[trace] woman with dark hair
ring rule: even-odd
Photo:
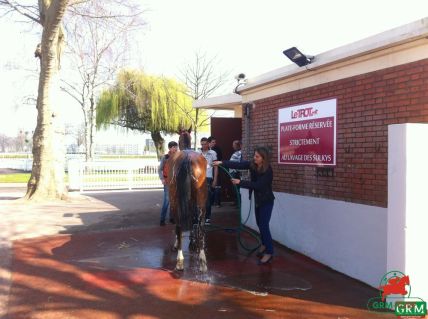
[[[273,172],[270,163],[270,153],[266,147],[257,147],[255,150],[253,159],[251,162],[245,161],[238,162],[228,161],[215,161],[212,165],[221,165],[227,168],[238,169],[250,169],[251,181],[246,181],[233,178],[231,179],[232,183],[239,186],[250,190],[250,196],[254,190],[255,198],[255,215],[257,224],[260,232],[262,243],[257,254],[260,258],[259,265],[267,264],[273,259],[273,243],[270,231],[269,224],[271,217],[275,197],[272,191]]]

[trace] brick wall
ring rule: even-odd
[[[272,147],[272,165],[274,172],[274,191],[348,201],[376,206],[387,207],[387,126],[391,124],[406,123],[428,123],[428,59],[412,63],[332,82],[309,88],[255,101],[255,107],[252,111],[250,123],[250,151],[256,145],[267,145]],[[336,166],[332,177],[317,176],[316,167],[299,165],[277,165],[278,143],[278,108],[324,100],[337,97],[337,133]],[[245,141],[247,124],[243,118],[243,136]]]

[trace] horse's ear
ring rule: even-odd
[[[190,126],[188,130],[189,135],[190,134],[192,130],[192,126]]]

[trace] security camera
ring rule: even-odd
[[[246,84],[247,80],[246,81],[246,77],[244,73],[240,73],[236,75],[235,78],[237,80],[237,84],[233,92],[236,94],[240,94],[238,92],[238,87],[239,87]]]
[[[240,73],[236,75],[235,78],[237,81],[244,80],[246,77],[244,73]]]

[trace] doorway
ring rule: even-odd
[[[234,140],[242,140],[242,118],[226,118],[213,117],[211,120],[211,135],[216,138],[217,145],[222,150],[223,160],[229,160],[234,151],[233,150],[232,144]],[[221,168],[219,172],[220,176],[220,185],[222,188],[221,197],[221,201],[228,202],[235,200],[235,191],[229,179],[229,177]]]

